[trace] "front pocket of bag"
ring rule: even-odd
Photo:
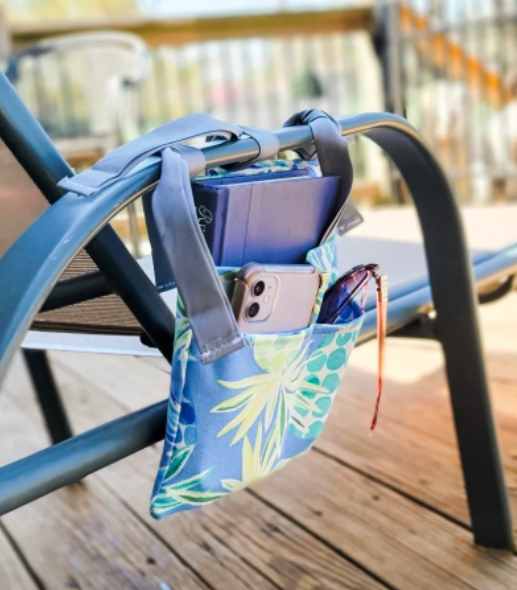
[[[173,387],[182,387],[181,395],[172,392],[169,414],[168,433],[164,454],[151,505],[152,516],[160,518],[179,511],[199,507],[235,490],[242,488],[274,472],[292,458],[306,452],[321,433],[363,321],[362,316],[345,325],[314,325],[299,332],[275,335],[248,335],[246,347],[210,365],[204,365],[198,360],[196,344],[192,341],[183,379],[172,379]]]
[[[230,445],[238,444],[257,424],[261,424],[264,437],[273,437],[279,455],[283,455],[286,450],[284,444],[289,433],[298,439],[313,440],[320,434],[362,325],[363,318],[361,317],[345,325],[315,325],[295,333],[274,335],[247,335],[247,347],[242,355],[243,361],[237,366],[237,358],[224,370],[220,370],[218,380],[219,394],[223,399],[211,409],[211,414],[225,415],[227,421],[217,435],[226,437]]]
[[[310,446],[321,433],[335,396],[340,384],[351,354],[357,340],[364,317],[359,317],[351,322],[341,325],[332,325],[316,324],[313,328],[310,346],[303,370],[301,383],[296,395],[298,400],[290,419],[290,431],[295,437],[310,441]]]

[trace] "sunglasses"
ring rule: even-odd
[[[378,362],[378,388],[374,414],[370,429],[373,431],[377,423],[382,389],[382,381],[386,332],[388,290],[387,277],[383,274],[379,274],[379,266],[374,264],[356,266],[340,278],[325,293],[317,323],[332,324],[345,324],[360,316],[364,313],[369,281],[373,278],[376,283]]]

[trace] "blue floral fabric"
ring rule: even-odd
[[[250,165],[245,168],[237,169],[230,172],[221,167],[217,167],[207,170],[207,174],[196,179],[197,180],[210,179],[222,177],[245,176],[261,175],[264,180],[264,174],[271,174],[279,172],[284,172],[292,170],[307,170],[308,177],[317,177],[321,176],[321,171],[317,161],[305,160],[298,158],[291,160],[279,159],[259,161]]]
[[[171,387],[164,449],[151,500],[151,514],[158,519],[180,511],[193,509],[214,501],[277,470],[291,459],[307,451],[321,432],[363,321],[362,315],[345,324],[325,325],[315,324],[325,290],[336,280],[336,259],[335,237],[307,254],[307,262],[321,270],[322,282],[314,310],[311,326],[301,331],[285,334],[245,335],[247,346],[209,365],[202,364],[190,326],[180,300],[178,304]],[[233,281],[234,271],[220,277],[224,281]]]

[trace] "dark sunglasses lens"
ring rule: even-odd
[[[349,296],[359,284],[365,281],[369,274],[369,271],[365,270],[357,271],[357,272],[350,276],[345,277],[340,281],[338,281],[340,292],[342,295],[342,301],[347,296]]]
[[[337,282],[336,286],[328,291],[322,307],[322,318],[325,323],[339,310],[338,316],[332,321],[339,323],[345,323],[354,319],[362,314],[364,310],[365,298],[368,282],[367,280],[371,273],[366,269],[345,277]],[[356,293],[358,286],[362,283],[366,284]]]
[[[370,274],[364,273],[362,278],[364,283],[358,289],[359,281],[354,284],[350,290],[353,296],[347,304],[343,308],[339,315],[339,319],[340,323],[345,323],[353,320],[362,315],[364,311],[369,282],[368,279]]]

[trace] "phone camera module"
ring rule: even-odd
[[[257,316],[260,310],[260,306],[258,303],[254,302],[249,306],[247,310],[247,314],[249,318],[253,318]]]
[[[254,296],[258,297],[263,294],[265,289],[265,285],[264,281],[259,281],[254,285],[253,290],[253,292]]]

